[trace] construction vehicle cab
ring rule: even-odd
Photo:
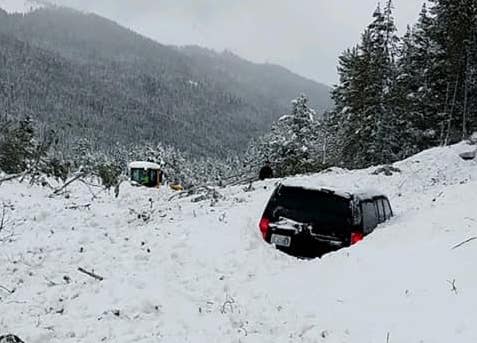
[[[155,163],[142,161],[135,161],[130,163],[128,167],[130,179],[133,184],[141,185],[147,187],[159,187],[162,182],[162,175],[161,166]]]

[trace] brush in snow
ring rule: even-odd
[[[19,337],[15,335],[10,334],[8,335],[4,335],[0,336],[0,343],[24,343]]]
[[[475,159],[477,152],[477,150],[473,150],[475,151],[464,152],[459,155],[462,159],[467,160],[471,160]]]

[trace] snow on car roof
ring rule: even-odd
[[[294,187],[317,191],[323,191],[332,193],[340,197],[347,199],[351,199],[353,195],[359,198],[364,199],[368,199],[380,196],[386,196],[381,192],[374,189],[361,189],[357,187],[353,187],[352,189],[341,189],[332,185],[327,185],[322,183],[316,182],[305,182],[299,179],[290,179],[283,182],[280,184],[286,187]]]
[[[161,169],[161,166],[157,164],[152,162],[140,161],[134,161],[129,164],[129,169],[157,169],[157,170]]]

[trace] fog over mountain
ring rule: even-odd
[[[299,74],[330,85],[337,82],[336,64],[339,54],[359,40],[361,31],[369,22],[379,0],[253,0],[76,0],[50,0],[49,2],[99,14],[165,44],[182,45],[196,44],[221,51],[227,49],[255,62],[268,62],[280,64]],[[415,22],[421,6],[424,0],[393,0],[398,29],[404,34],[407,25]],[[22,10],[31,6],[33,0],[0,0],[0,5],[11,10]]]

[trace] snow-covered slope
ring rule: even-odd
[[[403,171],[392,176],[372,175],[375,168],[358,171],[334,170],[316,175],[297,178],[304,182],[353,189],[377,188],[389,195],[397,217],[381,227],[360,244],[312,261],[297,260],[277,251],[262,241],[257,225],[266,202],[277,180],[254,184],[255,190],[245,193],[242,186],[220,190],[225,197],[213,206],[208,202],[193,203],[190,198],[169,201],[169,190],[149,190],[123,186],[119,198],[101,192],[93,202],[91,191],[81,184],[73,186],[70,199],[48,197],[50,190],[13,182],[0,185],[0,201],[7,205],[5,226],[0,235],[0,333],[16,333],[28,343],[65,342],[328,342],[378,343],[387,342],[477,342],[477,240],[452,249],[457,244],[477,235],[477,163],[459,159],[458,153],[472,148],[463,144],[447,148],[432,149],[395,165]],[[79,266],[104,277],[103,281],[96,280],[78,271]]]
[[[42,2],[43,1],[29,0],[0,0],[0,9],[2,9],[10,13],[26,13],[32,11],[41,7],[43,7]]]

